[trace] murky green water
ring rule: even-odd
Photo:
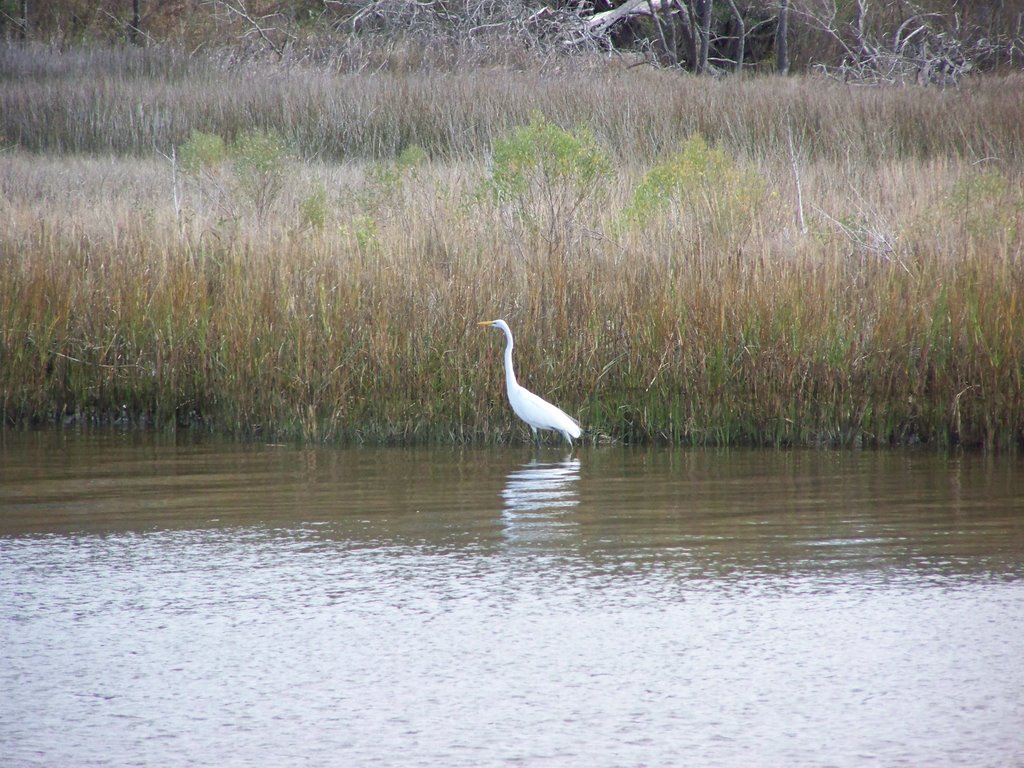
[[[917,453],[581,451],[573,459],[529,449],[439,451],[313,449],[176,441],[139,435],[8,434],[0,435],[0,740],[3,766],[178,765],[435,766],[546,765],[617,766],[1021,765],[1024,760],[1024,467],[1021,459]]]

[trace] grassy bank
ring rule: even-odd
[[[498,72],[435,80],[430,76],[311,77],[309,73],[202,70],[201,78],[136,60],[141,54],[73,53],[86,63],[5,52],[0,106],[7,149],[0,155],[0,399],[4,423],[87,423],[127,416],[161,427],[189,425],[246,435],[368,441],[507,441],[523,435],[503,398],[500,335],[475,327],[476,320],[505,317],[516,332],[519,379],[581,419],[591,437],[688,443],[793,445],[854,444],[1017,445],[1024,434],[1024,193],[1020,79],[981,81],[958,90],[860,90],[809,79],[708,81],[635,70],[608,70],[601,77]],[[566,148],[592,148],[604,164],[584,182],[582,157],[545,169],[542,160]],[[224,141],[203,155],[203,136]]]

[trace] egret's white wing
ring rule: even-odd
[[[579,424],[570,416],[560,409],[537,395],[520,386],[516,393],[516,397],[511,403],[518,416],[533,427],[540,429],[563,431],[567,432],[575,438],[580,436],[581,432]]]

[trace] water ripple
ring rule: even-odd
[[[362,453],[170,450],[167,462],[117,447],[108,466],[94,445],[88,472],[164,477],[161,494],[138,494],[142,481],[75,494],[82,483],[64,463],[64,480],[50,484],[42,457],[24,449],[2,457],[17,479],[0,483],[0,726],[5,766],[180,765],[580,765],[1012,765],[1024,762],[1018,726],[1024,721],[1024,534],[1019,520],[1017,466],[976,468],[934,459],[922,469],[853,456],[795,467],[782,489],[755,503],[752,491],[770,486],[792,457],[742,455],[726,468],[721,457],[599,454],[548,461],[497,454]],[[901,490],[909,481],[924,489],[924,508]]]

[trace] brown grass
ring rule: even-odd
[[[0,45],[0,137],[29,151],[111,153],[148,157],[184,143],[193,129],[217,133],[229,139],[253,127],[278,131],[305,159],[327,161],[357,158],[389,159],[413,143],[436,159],[481,158],[498,138],[539,111],[561,126],[587,125],[623,163],[650,163],[675,147],[685,137],[696,132],[738,155],[756,158],[783,152],[791,131],[806,156],[859,165],[880,159],[952,157],[975,161],[993,158],[1015,166],[1024,162],[1024,79],[1020,76],[978,78],[955,90],[856,87],[818,78],[697,78],[666,71],[627,67],[613,60],[539,71],[488,69],[482,71],[336,74],[298,67],[250,66],[225,69],[203,59],[185,59],[170,50],[76,49],[56,57],[49,49]]]
[[[323,440],[501,442],[523,433],[503,399],[500,339],[475,321],[505,316],[516,334],[519,380],[578,416],[594,439],[766,445],[1017,444],[1024,434],[1024,293],[1022,152],[1019,86],[982,81],[962,91],[859,91],[811,80],[734,80],[722,83],[611,69],[597,85],[502,72],[447,81],[427,77],[300,78],[298,73],[215,75],[188,88],[172,73],[105,79],[38,74],[39,64],[21,64],[31,72],[0,92],[3,133],[14,146],[0,155],[0,406],[5,424],[110,420],[122,412],[159,426],[196,425],[232,433]],[[537,108],[566,128],[586,124],[613,158],[614,176],[555,230],[528,226],[484,195],[493,143]],[[216,191],[163,159],[196,128],[231,137],[251,127],[277,128],[294,147],[282,193],[262,219],[235,186]],[[630,225],[621,218],[647,171],[696,132],[719,142],[736,164],[763,180],[765,195],[751,200],[712,185],[705,201]],[[807,231],[801,231],[787,133],[791,126]],[[408,168],[389,159],[414,143],[433,158]],[[322,222],[302,212],[320,184],[326,192]]]

